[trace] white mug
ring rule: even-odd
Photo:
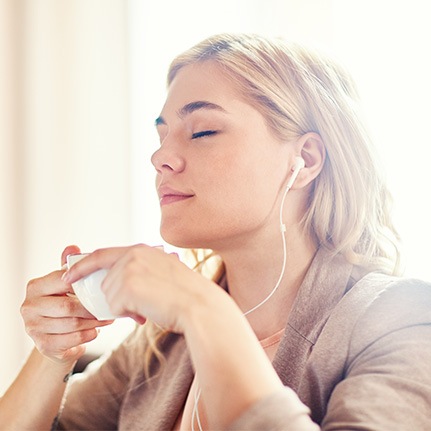
[[[101,285],[107,274],[107,269],[100,269],[80,279],[72,284],[73,291],[83,306],[93,315],[99,320],[109,320],[117,318],[118,316],[113,315],[110,310],[104,294],[101,289]],[[78,254],[67,255],[67,268],[69,268],[89,254],[83,254]]]

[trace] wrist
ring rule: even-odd
[[[237,308],[236,304],[228,294],[216,284],[208,280],[208,285],[203,286],[201,283],[194,291],[193,296],[193,300],[187,299],[184,305],[179,324],[185,337],[192,336],[199,327],[205,331],[204,328],[212,326],[217,327],[220,323],[226,310],[232,307]]]
[[[34,358],[35,362],[38,362],[41,369],[49,369],[53,375],[62,376],[66,379],[66,376],[71,374],[77,362],[77,359],[73,359],[62,361],[57,360],[44,355],[39,351],[35,348],[32,354]]]
[[[209,422],[215,428],[220,429],[224,428],[254,404],[279,389],[282,384],[247,320],[237,305],[229,295],[221,289],[217,290],[210,289],[203,293],[202,297],[191,306],[184,324],[184,334],[198,378],[202,398],[210,407],[207,412]],[[226,387],[231,387],[230,392],[226,393]]]

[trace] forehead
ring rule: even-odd
[[[186,66],[179,70],[169,87],[166,101],[161,113],[155,122],[156,126],[162,126],[178,124],[187,124],[183,121],[196,113],[206,115],[211,112],[211,118],[217,118],[243,129],[254,130],[260,129],[266,133],[270,130],[264,117],[256,107],[243,97],[237,87],[233,78],[214,62],[207,61]]]
[[[236,100],[244,101],[230,76],[223,72],[220,66],[215,63],[210,61],[188,65],[180,69],[170,85],[168,89],[166,102],[163,111],[171,108],[178,110],[183,106],[197,100],[203,100],[225,107],[229,106],[230,102]]]

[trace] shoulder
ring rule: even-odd
[[[358,320],[369,320],[380,321],[386,325],[390,324],[399,325],[431,322],[431,284],[422,280],[410,278],[400,278],[388,276],[380,273],[370,273],[357,282],[347,293],[343,299],[347,306],[357,308]]]
[[[391,277],[377,273],[370,273],[354,284],[334,309],[313,351],[307,375],[309,385],[314,388],[310,396],[316,417],[320,418],[326,414],[323,427],[351,423],[355,430],[357,423],[381,424],[381,429],[405,429],[407,421],[416,429],[424,429],[424,423],[429,424],[429,411],[431,400],[431,284],[421,280]],[[315,386],[321,388],[320,399],[315,393]],[[316,378],[316,369],[321,371]],[[377,402],[385,399],[385,404]]]
[[[309,290],[304,294],[301,322],[306,329],[308,322],[316,322],[315,316],[320,314],[323,318],[314,324],[315,338],[306,338],[310,343],[310,347],[300,355],[288,355],[288,348],[284,357],[283,375],[289,377],[286,371],[300,375],[297,386],[300,397],[311,409],[313,420],[322,425],[322,429],[385,429],[389,430],[422,429],[431,429],[429,413],[431,406],[431,284],[421,280],[393,277],[377,272],[364,273],[365,269],[350,265],[339,254],[332,258],[329,252],[321,251],[309,279]],[[292,358],[299,358],[292,368]],[[306,316],[303,310],[310,311]]]
[[[354,284],[347,292],[333,309],[319,337],[317,344],[326,351],[336,349],[339,355],[344,357],[348,362],[366,349],[378,340],[383,340],[391,334],[392,339],[397,337],[402,338],[408,332],[410,337],[420,343],[424,326],[431,330],[431,284],[422,280],[394,277],[374,272],[366,275]]]
[[[374,342],[386,338],[403,338],[403,334],[408,334],[412,341],[420,342],[422,337],[422,330],[424,326],[431,327],[431,284],[422,280],[410,278],[400,278],[392,277],[378,273],[370,273],[353,286],[340,303],[341,319],[350,321],[351,328],[350,353],[354,356]]]
[[[409,278],[389,278],[389,281],[383,284],[381,289],[378,289],[379,293],[373,302],[372,308],[387,308],[391,310],[393,314],[397,312],[405,314],[417,319],[424,317],[427,319],[431,316],[431,284],[422,280]]]
[[[414,320],[420,319],[421,315],[426,320],[430,318],[431,314],[431,283],[422,280],[410,278],[399,278],[376,272],[373,272],[366,275],[354,284],[345,294],[334,310],[334,314],[348,314],[347,318],[352,319],[372,318],[373,315],[378,315],[384,313],[390,315],[401,315]]]

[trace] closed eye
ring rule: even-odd
[[[207,131],[203,131],[197,132],[192,134],[192,139],[195,139],[203,137],[212,135],[217,133],[217,131],[213,130],[205,130]]]

